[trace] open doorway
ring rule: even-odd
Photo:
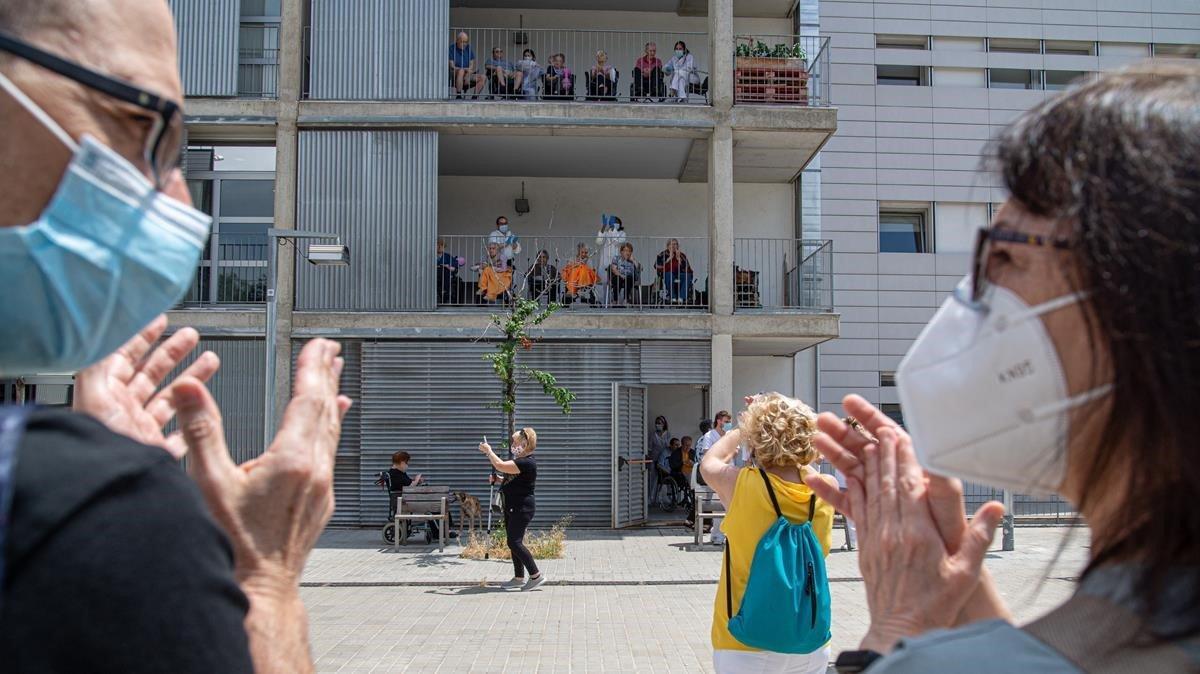
[[[693,448],[700,435],[699,429],[700,421],[708,415],[708,386],[696,384],[653,384],[647,386],[648,436],[655,432],[655,422],[661,415],[666,421],[666,431],[670,437],[679,439],[682,443],[685,437],[691,439]],[[670,487],[658,479],[665,472],[654,466],[654,476],[647,479],[648,524],[666,525],[683,524],[688,514],[688,508],[681,495],[672,498]],[[685,469],[681,471],[684,485],[690,482],[689,472]],[[668,461],[667,468],[673,467]],[[650,443],[648,438],[648,452]]]

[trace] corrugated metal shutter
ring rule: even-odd
[[[354,404],[343,419],[341,435],[334,466],[334,487],[336,506],[330,524],[336,526],[358,526],[361,521],[360,503],[362,498],[361,470],[361,410],[362,406],[361,341],[339,340],[342,345],[342,354],[345,364],[339,384],[340,392],[350,398]],[[308,340],[293,340],[293,368],[300,351]]]
[[[240,9],[239,0],[170,0],[178,37],[178,53],[181,78],[185,95],[189,97],[232,97],[238,94],[238,53]]]
[[[299,136],[298,227],[306,230],[337,233],[350,248],[350,267],[317,269],[307,264],[297,264],[297,308],[303,310],[362,311],[391,311],[434,310],[435,302],[434,266],[429,263],[437,244],[437,132],[428,131],[302,131]]]
[[[313,0],[311,7],[311,45],[310,94],[313,99],[334,100],[429,100],[445,98],[447,90],[446,60],[449,26],[449,3],[443,0]]]
[[[616,436],[613,440],[614,461],[623,458],[626,462],[644,459],[646,452],[646,388],[639,386],[628,386],[614,385],[613,389],[612,424]],[[647,471],[653,467],[640,463],[626,463],[619,470],[612,497],[616,499],[613,526],[622,527],[644,524],[647,511]]]
[[[710,363],[711,359],[711,344],[706,341],[670,341],[644,340],[641,344],[641,382],[648,384],[703,384],[708,385],[711,381]]]
[[[182,168],[185,176],[191,172],[213,172],[214,154],[213,148],[205,149],[187,149],[184,154],[184,159],[182,164]]]
[[[413,455],[411,470],[426,475],[433,483],[467,491],[486,501],[488,466],[476,448],[484,435],[497,448],[505,438],[502,414],[485,406],[499,397],[499,386],[488,364],[480,357],[491,347],[482,343],[445,341],[441,342],[364,342],[362,349],[362,524],[381,524],[386,515],[386,496],[373,485],[373,474],[388,467],[392,452],[403,449]],[[518,363],[548,370],[579,396],[571,415],[566,416],[533,384],[518,392],[518,426],[533,426],[539,435],[536,527],[546,526],[566,513],[572,514],[577,525],[610,527],[612,510],[611,382],[638,383],[638,346],[608,343],[540,343],[534,350],[520,354]]]
[[[221,410],[227,445],[235,462],[240,463],[260,455],[262,450],[264,378],[265,370],[263,339],[202,338],[197,348],[185,358],[167,380],[171,380],[194,362],[203,351],[213,351],[221,360],[220,368],[207,386]]]

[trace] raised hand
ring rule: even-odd
[[[173,394],[183,436],[191,453],[190,470],[215,517],[233,543],[236,575],[248,593],[247,583],[286,588],[295,587],[309,553],[333,511],[332,471],[342,420],[352,401],[338,394],[338,382],[344,363],[339,356],[339,343],[315,338],[302,349],[297,364],[293,395],[274,441],[261,456],[235,466],[226,447],[220,411],[201,381],[183,376],[174,385]]]
[[[167,316],[160,315],[118,350],[97,363],[78,372],[75,378],[73,409],[93,417],[113,431],[148,445],[160,447],[180,459],[188,450],[179,431],[165,435],[164,428],[176,413],[172,392],[175,382],[185,378],[203,383],[209,380],[219,369],[219,358],[211,352],[204,352],[176,380],[158,391],[165,377],[198,345],[199,335],[193,328],[182,328],[155,348],[156,343],[167,327]]]

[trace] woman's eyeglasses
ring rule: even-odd
[[[996,241],[1053,248],[1063,250],[1071,248],[1071,242],[1066,239],[1060,239],[1008,229],[994,228],[980,228],[977,233],[974,249],[974,254],[971,272],[971,295],[969,299],[972,305],[980,305],[991,284],[988,277],[987,262],[990,256],[991,243]]]
[[[181,109],[177,103],[43,50],[0,31],[0,50],[12,54],[94,90],[135,106],[152,114],[154,118],[153,127],[147,138],[144,151],[144,158],[152,172],[156,188],[161,190],[173,171],[178,167],[181,158],[184,124]]]

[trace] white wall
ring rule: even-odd
[[[935,252],[940,253],[971,253],[977,229],[988,226],[988,204],[968,203],[939,202],[935,203]]]
[[[735,412],[743,408],[742,401],[744,397],[762,392],[775,391],[788,396],[794,396],[794,363],[792,357],[758,356],[733,356],[733,387]]]
[[[659,414],[667,418],[670,431],[675,438],[690,435],[694,440],[698,438],[700,420],[705,416],[703,390],[692,385],[648,385],[648,401],[649,415],[648,428],[653,428],[653,421]]]
[[[439,180],[439,235],[484,235],[493,230],[496,216],[506,215],[514,232],[524,238],[561,236],[560,249],[566,251],[574,239],[592,244],[603,212],[620,216],[630,237],[680,238],[681,248],[690,256],[699,287],[708,273],[708,188],[706,183],[683,183],[673,180],[648,180],[442,176]],[[734,220],[736,236],[793,237],[793,190],[791,184],[735,184]],[[513,201],[520,196],[522,179],[525,183],[525,194],[531,205],[531,212],[518,218],[513,210]],[[636,243],[634,254],[644,264],[652,263],[658,250],[639,250]],[[552,210],[554,214],[553,226],[548,227]],[[651,247],[663,245],[656,241]]]

